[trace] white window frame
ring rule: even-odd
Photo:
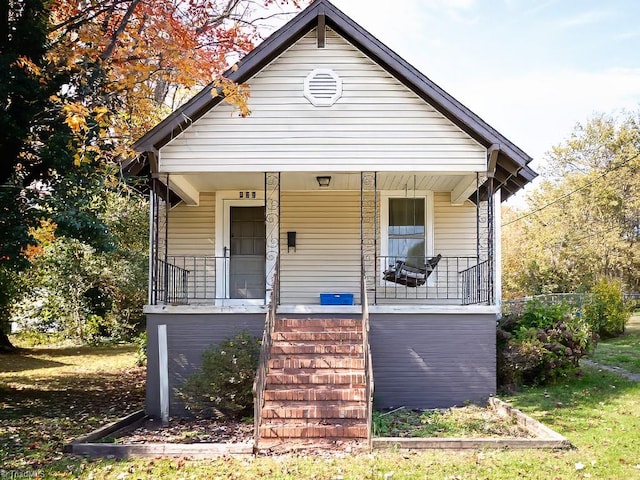
[[[389,249],[389,200],[395,198],[421,198],[425,200],[425,229],[426,259],[435,256],[434,249],[434,198],[433,191],[427,190],[421,190],[409,193],[404,190],[386,190],[381,192],[380,197],[380,254],[382,258],[380,260],[380,272],[384,272],[389,267],[388,263]],[[435,280],[430,276],[424,286],[415,288],[426,288],[426,286],[434,286]],[[379,276],[381,287],[393,283],[384,280],[382,275]]]

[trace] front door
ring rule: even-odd
[[[265,265],[266,243],[265,212],[264,206],[230,206],[229,223],[229,257],[228,290],[230,299],[265,299]]]

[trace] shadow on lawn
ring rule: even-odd
[[[10,379],[0,392],[0,404],[4,407],[0,412],[0,419],[16,415],[55,417],[60,415],[73,416],[79,413],[107,413],[120,409],[129,411],[140,408],[144,399],[144,369],[134,368],[114,373],[90,372],[84,374],[76,373],[51,377],[15,376]],[[121,412],[115,412],[118,417]]]
[[[114,345],[116,346],[92,347],[80,346],[72,347],[50,348],[22,348],[16,353],[0,355],[0,373],[5,373],[26,372],[32,370],[61,367],[73,364],[58,360],[60,359],[72,357],[81,357],[86,361],[90,362],[95,360],[95,357],[110,357],[126,353],[133,353],[138,347],[130,345]]]
[[[30,356],[28,352],[25,351],[18,354],[0,356],[2,363],[0,370],[2,372],[20,372],[39,369],[61,367],[69,364],[66,363]]]

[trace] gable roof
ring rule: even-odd
[[[533,159],[528,155],[376,38],[327,0],[316,0],[239,61],[236,67],[225,71],[224,76],[238,83],[246,82],[321,22],[327,25],[373,60],[398,80],[483,146],[497,152],[495,175],[495,188],[501,188],[503,200],[514,194],[538,175],[527,164]],[[221,96],[213,94],[213,82],[173,112],[136,142],[132,147],[144,157],[143,164],[133,159],[123,165],[124,169],[136,175],[144,168],[149,156],[156,152],[222,100]]]

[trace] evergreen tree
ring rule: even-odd
[[[46,59],[49,12],[46,0],[9,0],[0,3],[0,151],[2,155],[0,162],[0,351],[13,350],[6,334],[8,329],[7,309],[16,291],[15,273],[27,265],[22,252],[29,243],[29,228],[37,223],[37,209],[32,201],[38,197],[37,181],[46,179],[52,172],[51,158],[43,157],[40,151],[50,136],[60,134],[59,118],[50,99],[59,89],[63,78],[47,76],[48,67]]]

